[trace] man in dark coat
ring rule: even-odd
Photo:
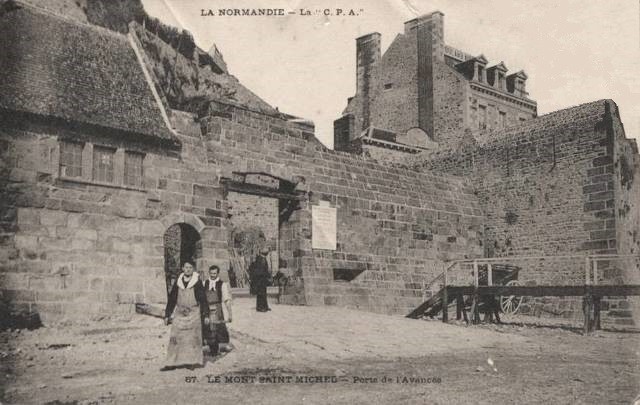
[[[269,252],[268,248],[261,248],[260,253],[249,267],[249,273],[251,285],[251,291],[257,296],[256,305],[256,310],[259,312],[265,312],[270,311],[267,300],[267,288],[270,282],[270,276],[269,268],[266,257]]]

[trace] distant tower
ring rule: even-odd
[[[359,96],[361,100],[361,121],[358,129],[363,130],[369,127],[370,123],[370,103],[372,79],[371,75],[373,67],[380,59],[381,55],[381,34],[376,32],[362,36],[356,39],[356,60],[357,66],[356,89],[356,96]]]
[[[405,35],[414,35],[415,32],[417,46],[418,108],[418,127],[433,137],[434,131],[434,61],[438,61],[444,63],[444,13],[437,11],[406,22],[404,23]]]
[[[211,67],[214,72],[219,73],[228,73],[227,67],[222,54],[213,43],[208,52],[208,54],[212,59],[213,64]]]

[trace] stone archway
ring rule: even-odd
[[[302,211],[310,195],[300,185],[305,183],[305,178],[298,176],[286,178],[263,172],[233,172],[230,178],[223,177],[219,182],[223,185],[225,199],[228,205],[228,223],[231,233],[229,243],[232,249],[238,247],[232,237],[234,231],[251,234],[256,233],[272,251],[268,258],[270,269],[273,275],[280,273],[286,280],[288,287],[280,302],[294,304],[305,304],[304,291],[302,283],[302,259],[299,253],[303,243],[301,239],[303,226]],[[238,280],[242,272],[238,273],[237,268],[245,269],[258,251],[253,247],[246,258],[246,252],[234,250],[234,274]]]
[[[202,240],[200,234],[192,225],[183,222],[174,224],[168,227],[163,235],[164,257],[164,265],[167,293],[169,293],[181,271],[182,264],[187,261],[195,264],[203,255],[202,248]]]
[[[205,228],[205,223],[197,216],[193,214],[187,213],[173,213],[162,218],[161,221],[164,226],[165,230],[169,228],[172,224],[183,223],[187,224],[192,226],[200,235]]]
[[[186,250],[192,249],[194,253],[175,256],[174,262],[176,267],[180,266],[182,260],[194,260],[197,269],[204,268],[207,258],[211,261],[211,252],[206,243],[211,234],[200,217],[190,213],[174,212],[156,220],[150,221],[142,230],[149,235],[162,236],[162,247],[157,257],[153,258],[154,277],[147,278],[143,281],[144,293],[144,302],[148,304],[166,304],[167,296],[167,291],[172,285],[170,281],[172,274],[176,271],[167,271],[167,260],[165,256],[165,242],[164,237],[172,226],[176,226],[180,229],[177,233],[186,235],[188,239],[195,240],[198,249],[186,247]]]

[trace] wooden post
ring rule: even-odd
[[[477,305],[477,294],[474,293],[471,298],[472,299],[471,303],[470,314],[469,313],[470,318],[470,322],[471,324],[475,324],[476,323],[474,313],[475,315],[475,309]]]
[[[485,296],[485,322],[493,323],[494,305],[493,306],[494,300],[494,296]],[[493,286],[492,273],[492,264],[487,262],[487,286]]]
[[[598,260],[599,259],[595,258],[593,260],[593,285],[598,285]]]
[[[591,330],[591,324],[592,320],[591,316],[593,307],[593,297],[591,293],[590,282],[590,272],[591,260],[588,255],[585,259],[585,294],[583,298],[583,307],[584,321],[583,332],[586,336]]]
[[[136,313],[153,316],[160,318],[164,318],[165,313],[163,305],[158,304],[150,304],[152,305],[141,303],[135,303],[135,309]]]
[[[471,320],[472,324],[477,324],[480,322],[479,309],[479,298],[478,293],[479,281],[478,268],[478,264],[475,259],[473,262],[474,287],[472,302],[471,315]]]
[[[590,283],[590,258],[587,256],[585,259],[585,285],[589,285]]]
[[[593,298],[591,290],[588,286],[583,299],[583,305],[584,323],[583,332],[586,336],[591,330],[591,320],[592,322],[591,316],[593,304]]]
[[[445,267],[443,281],[444,282],[442,298],[442,320],[444,323],[448,322],[448,275],[447,270],[448,272],[448,267]]]
[[[459,294],[456,297],[456,320],[461,320],[462,312],[464,303],[463,296]]]
[[[473,270],[474,282],[474,286],[476,289],[479,285],[478,265],[478,264],[476,260],[474,260],[473,263]]]
[[[601,330],[600,316],[601,302],[601,298],[603,297],[597,296],[595,297],[594,298],[594,302],[593,306],[594,310],[594,324],[595,330]]]
[[[448,297],[448,289],[446,285],[443,289],[442,300],[442,319],[443,323],[449,322],[448,321],[448,302],[449,304]]]
[[[480,322],[479,303],[479,296],[476,288],[474,295],[474,301],[475,303],[473,313],[472,315],[474,324],[479,324]]]

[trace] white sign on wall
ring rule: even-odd
[[[336,250],[337,220],[337,209],[329,206],[322,206],[312,206],[312,248],[315,249]]]

